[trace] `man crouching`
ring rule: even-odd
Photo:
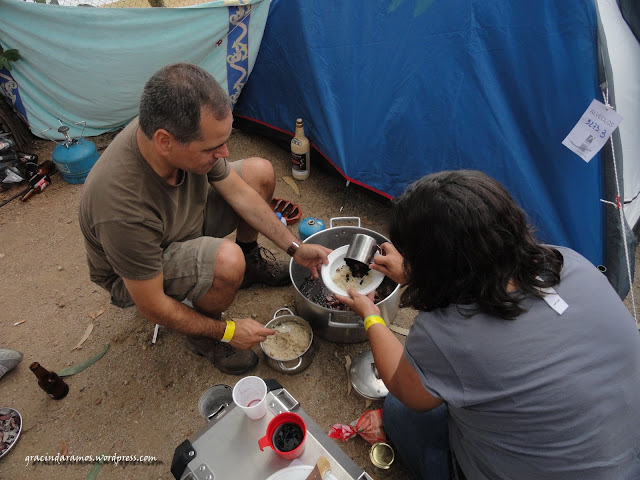
[[[79,219],[85,242],[91,280],[110,292],[112,303],[120,307],[137,306],[143,316],[153,322],[186,334],[188,348],[207,357],[221,372],[239,375],[252,370],[258,364],[258,356],[250,349],[276,332],[249,318],[221,322],[221,315],[233,302],[237,290],[258,283],[274,286],[286,285],[290,280],[285,262],[277,262],[273,254],[257,243],[258,233],[263,234],[317,276],[317,268],[327,261],[328,248],[317,245],[303,244],[278,220],[269,206],[275,186],[275,177],[271,162],[255,157],[229,163],[227,144],[233,121],[230,98],[211,75],[196,65],[180,63],[164,67],[149,79],[142,92],[139,116],[114,138],[88,175],[80,204]],[[222,238],[236,230],[236,243]],[[193,308],[183,304],[184,299],[192,303]]]

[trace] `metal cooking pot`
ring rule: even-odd
[[[260,345],[267,360],[267,364],[276,371],[287,374],[293,374],[301,372],[309,366],[312,360],[314,353],[313,344],[313,332],[309,323],[302,318],[293,314],[293,312],[287,308],[281,308],[276,311],[272,319],[265,326],[271,329],[286,322],[294,322],[300,325],[308,331],[310,335],[309,344],[303,353],[299,356],[292,359],[276,359],[267,354],[262,341]],[[286,312],[289,314],[277,316],[282,312]]]
[[[363,320],[352,311],[343,311],[327,308],[312,301],[301,292],[300,287],[310,276],[309,269],[298,264],[292,259],[290,263],[290,274],[292,283],[295,288],[295,301],[297,312],[308,321],[316,334],[328,341],[339,343],[356,343],[366,341],[367,335],[363,327]],[[369,229],[360,227],[360,217],[339,217],[330,219],[330,228],[317,232],[306,239],[304,243],[318,244],[334,249],[349,244],[356,234],[366,234],[375,239],[378,244],[390,241],[382,235]],[[389,295],[377,304],[382,316],[389,325],[394,320],[399,309],[401,286],[392,282],[395,287]],[[334,226],[334,221],[357,221],[357,226]],[[315,287],[320,290],[323,285],[320,279]]]

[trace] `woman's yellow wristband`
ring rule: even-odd
[[[385,322],[380,316],[376,315],[368,315],[364,320],[364,325],[365,331],[369,331],[367,330],[374,324],[378,324],[378,323],[386,326]]]
[[[223,337],[221,339],[222,342],[229,343],[232,339],[235,332],[235,322],[230,320],[226,320],[226,326]]]

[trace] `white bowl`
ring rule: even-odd
[[[334,282],[332,277],[336,274],[336,271],[345,264],[344,258],[348,249],[349,245],[345,245],[336,249],[328,255],[328,265],[321,266],[321,277],[326,287],[331,291],[336,294],[348,297],[348,293]],[[384,274],[380,272],[370,269],[367,275],[370,277],[370,282],[366,285],[360,288],[354,288],[359,294],[366,295],[372,292],[380,285],[384,278]]]

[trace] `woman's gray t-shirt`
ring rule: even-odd
[[[567,248],[556,247],[565,259],[560,283],[554,289],[569,306],[561,316],[542,299],[525,299],[523,306],[528,310],[515,320],[506,320],[479,313],[469,317],[461,315],[457,306],[418,314],[406,341],[405,356],[420,376],[424,387],[432,394],[445,401],[449,409],[450,442],[467,479],[623,479],[640,478],[640,378],[640,337],[634,320],[603,274],[579,254]]]

